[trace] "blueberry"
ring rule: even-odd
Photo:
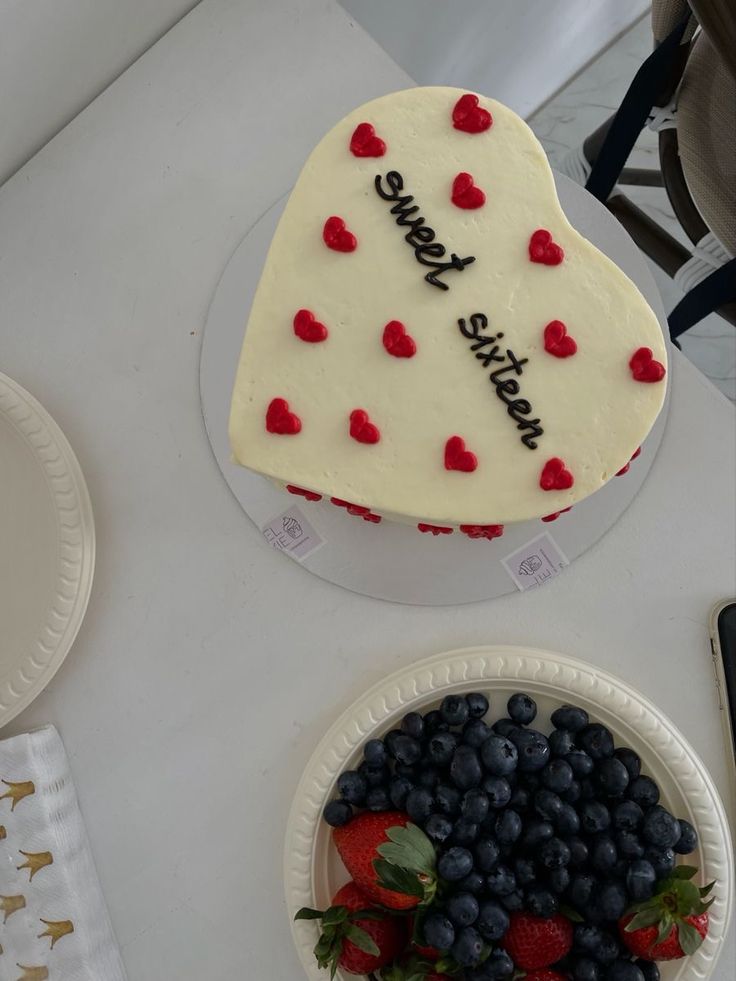
[[[644,981],[644,975],[640,968],[634,963],[628,960],[621,959],[617,959],[610,965],[605,976],[605,981]]]
[[[561,813],[564,805],[558,795],[550,790],[546,789],[542,789],[537,791],[534,797],[534,806],[537,813],[544,819],[552,821]]]
[[[588,800],[583,802],[579,810],[579,814],[583,831],[589,834],[593,834],[605,831],[610,825],[611,818],[609,810],[602,802],[595,800]]]
[[[510,809],[506,809],[496,818],[494,831],[497,841],[502,845],[510,845],[517,841],[522,831],[522,819],[518,813]]]
[[[533,915],[545,918],[550,918],[556,914],[558,907],[558,901],[555,895],[548,889],[540,885],[532,885],[525,890],[525,901],[526,907]]]
[[[659,789],[654,781],[650,778],[646,776],[640,776],[631,781],[627,789],[627,797],[644,809],[654,806],[658,803],[660,795]]]
[[[508,929],[510,921],[507,911],[499,903],[489,900],[485,900],[480,905],[477,921],[476,928],[482,937],[490,943],[501,939]]]
[[[461,817],[455,823],[451,838],[453,845],[470,846],[477,840],[479,832],[479,825]]]
[[[393,756],[393,748],[396,739],[400,736],[404,735],[400,729],[393,729],[386,734],[383,739],[388,755]]]
[[[499,846],[495,840],[490,838],[482,838],[475,844],[474,851],[476,865],[481,872],[488,873],[497,864],[500,854]]]
[[[483,777],[483,772],[477,752],[474,748],[461,744],[455,749],[450,766],[450,775],[453,782],[460,790],[466,790],[479,786]]]
[[[623,795],[630,781],[629,775],[624,763],[615,757],[610,757],[600,761],[595,772],[595,782],[604,796],[617,797]]]
[[[466,698],[469,714],[471,719],[482,719],[487,713],[489,709],[489,702],[486,696],[480,693],[475,692],[467,694]]]
[[[484,778],[481,785],[491,808],[498,809],[505,807],[511,801],[512,791],[507,778],[490,775]]]
[[[642,835],[645,841],[660,848],[671,848],[678,843],[681,831],[677,819],[664,808],[656,804],[645,812],[642,828]]]
[[[463,729],[462,738],[463,742],[477,749],[489,738],[494,734],[491,729],[482,719],[472,718],[466,724]]]
[[[655,890],[657,878],[653,867],[647,860],[639,859],[630,863],[626,877],[626,887],[630,897],[636,902],[641,902],[650,899]]]
[[[616,834],[615,840],[618,852],[622,858],[630,860],[641,858],[644,854],[645,848],[641,841],[636,833],[629,831],[621,831]]]
[[[443,719],[439,710],[432,710],[424,716],[424,723],[425,733],[427,735],[442,731],[448,731],[448,724]]]
[[[613,826],[616,830],[629,831],[634,831],[638,829],[643,819],[643,811],[641,807],[632,800],[626,800],[616,804],[612,812],[612,822]]]
[[[524,896],[522,891],[518,889],[505,896],[499,898],[503,907],[509,912],[515,912],[523,909],[524,905]]]
[[[397,763],[394,767],[394,775],[399,776],[406,777],[414,783],[416,783],[418,779],[418,767],[415,765],[410,765]]]
[[[325,807],[323,813],[324,821],[333,827],[339,827],[348,823],[352,817],[353,813],[351,805],[343,800],[336,799],[329,802]]]
[[[618,857],[616,846],[613,840],[608,835],[600,834],[595,836],[590,847],[590,862],[593,869],[599,873],[608,873],[612,871],[616,864]]]
[[[431,791],[435,790],[439,783],[440,779],[440,771],[434,766],[430,764],[426,764],[419,767],[417,778],[417,784]]]
[[[551,720],[554,726],[559,729],[564,729],[576,734],[588,725],[589,719],[587,712],[579,707],[567,705],[563,705],[552,713]]]
[[[621,955],[621,946],[616,938],[603,930],[600,942],[593,956],[602,964],[609,965]]]
[[[385,787],[379,786],[369,788],[366,798],[366,806],[368,810],[375,812],[381,812],[390,810],[392,805],[388,791]]]
[[[500,948],[495,948],[487,959],[477,967],[466,970],[462,975],[465,981],[501,981],[510,977],[514,974],[515,968],[514,964],[507,952]]]
[[[559,838],[553,837],[539,845],[536,851],[536,857],[538,861],[545,869],[550,870],[565,867],[570,863],[570,850],[567,844]]]
[[[573,950],[585,953],[593,957],[603,941],[604,935],[601,929],[597,926],[591,925],[587,923],[583,923],[574,925],[573,936]]]
[[[634,780],[640,775],[641,767],[641,760],[637,753],[626,747],[619,747],[614,752],[614,756],[622,762],[627,770],[630,780]]]
[[[580,829],[580,820],[576,811],[571,804],[564,803],[553,819],[553,823],[557,832],[563,836],[570,835],[576,835]]]
[[[516,746],[518,754],[518,768],[523,772],[534,772],[542,769],[549,760],[550,752],[549,744],[546,736],[536,730],[526,729],[512,735],[512,740]]]
[[[572,783],[574,777],[572,769],[567,761],[560,759],[553,759],[541,770],[541,779],[544,786],[558,795],[568,789]]]
[[[589,851],[588,847],[584,841],[579,837],[574,835],[564,839],[570,850],[571,855],[570,864],[573,868],[582,868],[588,862]]]
[[[673,848],[676,853],[686,855],[692,853],[698,846],[698,837],[694,827],[687,820],[679,819],[678,822],[680,829],[680,836]]]
[[[584,777],[579,781],[580,787],[580,801],[597,800],[597,792],[591,777]]]
[[[523,887],[531,884],[535,882],[537,878],[537,870],[533,860],[526,857],[518,857],[514,863],[514,869],[517,885]]]
[[[522,834],[521,842],[524,849],[530,850],[540,843],[553,837],[554,833],[553,825],[549,822],[537,817],[531,817],[525,822]]]
[[[428,741],[426,751],[428,760],[434,764],[439,766],[448,765],[458,744],[457,736],[453,733],[447,732],[437,732],[432,734]]]
[[[463,927],[473,925],[478,917],[479,909],[479,903],[475,896],[469,892],[457,892],[449,897],[446,904],[446,914],[455,927]]]
[[[455,940],[455,931],[453,926],[449,919],[443,914],[439,912],[431,912],[425,919],[423,925],[423,937],[426,944],[441,951],[448,950],[453,944]]]
[[[398,810],[404,810],[408,794],[414,787],[413,783],[406,777],[394,777],[389,784],[389,795],[392,805]]]
[[[432,841],[441,843],[447,840],[453,832],[453,825],[451,820],[446,816],[441,814],[433,813],[427,819],[424,825],[424,830],[426,834]]]
[[[588,725],[582,730],[577,738],[578,744],[595,760],[600,760],[612,756],[614,751],[613,737],[608,729],[600,723],[593,723]]]
[[[637,959],[635,963],[643,973],[645,981],[660,981],[660,972],[656,962]]]
[[[568,889],[571,879],[571,875],[567,867],[562,867],[549,870],[547,877],[547,883],[552,891],[559,896]]]
[[[589,776],[593,771],[595,764],[593,759],[583,749],[573,749],[564,757],[572,769],[575,776],[580,777]]]
[[[653,867],[658,880],[666,877],[671,873],[674,868],[676,859],[673,848],[661,848],[654,846],[649,846],[645,848],[644,857]]]
[[[588,957],[582,957],[576,959],[573,966],[572,973],[573,981],[601,981],[600,967],[595,961]]]
[[[456,846],[449,849],[440,856],[437,863],[439,876],[449,882],[457,882],[470,873],[473,867],[473,856],[467,848]]]
[[[512,775],[516,777],[518,784],[528,791],[532,794],[541,788],[541,780],[538,772],[527,772],[521,773],[517,771],[517,773]]]
[[[519,726],[509,718],[501,718],[494,723],[491,727],[493,732],[506,738],[510,737],[511,734],[516,732],[519,730]]]
[[[365,778],[359,772],[349,770],[342,772],[338,778],[337,785],[338,790],[342,798],[349,803],[358,806],[364,805],[368,787]]]
[[[444,721],[451,726],[460,726],[465,724],[469,717],[469,708],[468,703],[465,697],[461,695],[447,695],[442,701],[440,707],[440,713]]]
[[[531,795],[526,789],[520,786],[516,786],[512,791],[510,799],[508,803],[510,807],[518,812],[523,812],[527,810],[530,805]]]
[[[385,765],[388,759],[388,755],[383,741],[379,739],[369,739],[365,745],[363,751],[365,762],[372,767],[379,767]]]
[[[457,883],[459,889],[464,892],[469,892],[477,896],[481,894],[485,888],[485,878],[480,872],[473,870]]]
[[[417,740],[423,740],[425,725],[423,716],[417,712],[411,712],[404,716],[401,722],[401,728],[403,732]]]
[[[520,725],[529,725],[535,719],[537,712],[536,702],[528,694],[522,693],[516,693],[509,698],[507,705],[508,716],[516,723]]]
[[[603,883],[596,897],[598,905],[603,915],[604,919],[613,921],[619,919],[625,911],[627,906],[627,896],[625,888],[620,882],[614,881],[608,881]]]
[[[484,791],[478,788],[473,788],[465,792],[462,801],[461,808],[461,812],[464,818],[470,822],[479,823],[483,821],[487,815],[489,810],[489,801],[488,797]]]
[[[424,788],[414,788],[409,793],[406,799],[405,806],[406,812],[413,821],[420,824],[424,823],[432,812],[433,804],[433,797],[430,791]]]
[[[373,766],[364,761],[358,766],[358,771],[365,780],[368,788],[375,787],[387,787],[391,778],[390,768],[386,765]]]
[[[481,758],[484,766],[488,773],[497,776],[505,776],[513,772],[517,768],[518,754],[516,746],[504,736],[494,735],[484,742],[480,749]]]
[[[455,942],[451,949],[451,955],[455,962],[462,967],[474,967],[480,962],[483,951],[483,939],[474,927],[465,927],[457,934]]]
[[[578,872],[573,875],[568,890],[568,897],[573,906],[582,911],[586,908],[597,885],[597,881],[594,876],[586,872]]]
[[[631,862],[631,860],[620,856],[611,872],[611,878],[617,879],[624,882]]]
[[[565,792],[560,795],[563,802],[571,804],[577,803],[581,798],[582,791],[580,783],[574,778],[570,786]]]
[[[461,798],[461,793],[457,788],[444,784],[440,784],[435,790],[435,809],[440,813],[449,816],[455,816],[460,812]]]
[[[486,881],[486,888],[488,893],[492,896],[500,897],[508,895],[516,889],[516,880],[513,872],[507,865],[498,865],[487,874]]]
[[[563,729],[555,729],[548,737],[551,752],[554,757],[564,757],[575,750],[574,735],[568,731]]]
[[[393,744],[392,753],[397,763],[409,765],[413,765],[417,763],[422,755],[422,748],[420,742],[411,736],[402,733],[394,739]]]

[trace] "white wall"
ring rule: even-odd
[[[0,184],[5,180],[181,17],[197,4],[198,0],[0,0]]]
[[[340,0],[344,8],[376,39],[418,84],[447,84],[482,92],[507,104],[527,118],[597,54],[650,8],[649,0]]]

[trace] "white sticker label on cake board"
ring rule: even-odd
[[[285,551],[298,560],[302,561],[324,544],[324,540],[316,531],[308,520],[297,506],[292,506],[286,511],[272,519],[260,529],[267,542],[275,549],[279,551]]]
[[[520,591],[525,591],[540,585],[558,574],[571,563],[549,533],[543,532],[500,561]]]

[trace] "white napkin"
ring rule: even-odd
[[[126,976],[97,876],[63,744],[55,728],[50,726],[0,742],[0,944],[0,981],[125,981]]]

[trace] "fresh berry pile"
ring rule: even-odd
[[[694,828],[659,804],[659,788],[641,769],[640,757],[629,748],[615,747],[611,732],[578,707],[563,704],[552,713],[553,731],[547,735],[533,727],[538,707],[529,695],[517,692],[508,699],[506,716],[489,725],[489,701],[483,694],[446,695],[437,711],[407,713],[399,728],[365,744],[362,763],[338,778],[339,797],[325,805],[324,818],[333,828],[333,841],[353,881],[337,894],[328,911],[300,910],[298,918],[322,918],[323,935],[314,951],[321,966],[359,974],[377,973],[384,981],[491,981],[525,975],[527,981],[658,981],[657,962],[693,954],[707,933],[710,886],[699,888],[691,881],[697,870],[675,863],[698,846]]]

